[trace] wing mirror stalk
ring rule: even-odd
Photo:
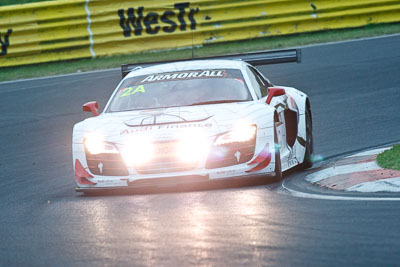
[[[91,102],[85,103],[82,108],[83,111],[88,112],[93,112],[91,113],[95,116],[98,116],[99,115],[98,112],[98,105],[97,101],[93,101]]]
[[[268,103],[269,105],[273,97],[284,95],[285,95],[285,90],[283,88],[273,87],[268,87],[268,96],[266,101],[267,105]]]

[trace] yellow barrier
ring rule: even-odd
[[[154,0],[148,1],[112,0],[59,0],[50,2],[0,7],[0,63],[2,67],[99,56],[134,53],[152,50],[172,49],[219,42],[333,29],[355,27],[371,24],[400,21],[400,0],[316,0],[312,1],[294,0],[263,0],[241,1],[204,0],[180,1]]]

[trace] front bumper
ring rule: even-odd
[[[94,191],[105,189],[144,188],[142,187],[171,187],[184,184],[212,183],[217,181],[226,179],[233,180],[237,178],[244,179],[255,177],[275,176],[275,170],[274,157],[269,147],[272,137],[265,134],[259,134],[257,142],[258,146],[251,149],[251,153],[247,150],[247,146],[237,147],[231,151],[225,151],[225,155],[228,155],[229,160],[221,161],[214,165],[207,165],[210,156],[206,157],[199,161],[196,166],[192,166],[190,170],[183,170],[169,169],[165,172],[153,171],[149,173],[127,166],[129,172],[117,176],[109,175],[105,171],[109,167],[102,161],[101,166],[96,162],[88,162],[86,152],[82,144],[74,144],[74,162],[78,161],[82,163],[83,172],[83,179],[75,179],[77,182],[76,192]],[[106,158],[105,162],[112,161],[121,162],[121,159],[114,159]],[[93,170],[99,169],[102,167],[101,175]],[[145,170],[152,169],[152,166],[146,166]],[[111,165],[110,169],[114,169],[115,165]],[[211,151],[208,155],[214,155]],[[162,171],[166,166],[162,166]],[[75,173],[77,164],[75,164]]]
[[[245,175],[232,177],[228,177],[216,179],[211,179],[207,176],[183,176],[163,178],[153,179],[139,179],[132,182],[127,182],[126,186],[117,186],[101,187],[94,185],[82,187],[77,186],[75,189],[76,192],[89,193],[125,193],[134,192],[143,193],[152,192],[165,189],[184,190],[197,189],[202,186],[217,186],[221,185],[230,187],[247,185],[256,182],[261,182],[265,183],[265,178],[269,178],[271,179],[276,176],[275,171],[270,173],[247,174]]]

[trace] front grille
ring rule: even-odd
[[[121,154],[113,154],[107,153],[92,155],[86,151],[86,158],[89,169],[91,173],[95,175],[110,176],[125,176],[129,175],[129,173],[120,155]]]
[[[184,162],[176,156],[176,152],[177,142],[160,142],[158,143],[154,143],[155,147],[155,152],[156,150],[155,157],[148,163],[142,164],[138,166],[135,166],[136,171],[141,174],[155,174],[162,173],[179,172],[188,171],[193,169],[197,167],[198,162],[192,162],[190,163]]]

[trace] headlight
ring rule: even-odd
[[[102,136],[98,134],[94,133],[90,133],[92,134],[89,134],[85,137],[84,142],[85,147],[89,153],[93,155],[106,153],[111,154],[118,154],[119,152],[117,148],[116,148],[114,144],[107,142],[104,141]]]
[[[239,142],[246,142],[251,140],[256,137],[257,125],[239,124],[234,127],[234,129],[229,132],[222,135],[217,138],[214,143],[216,146]]]

